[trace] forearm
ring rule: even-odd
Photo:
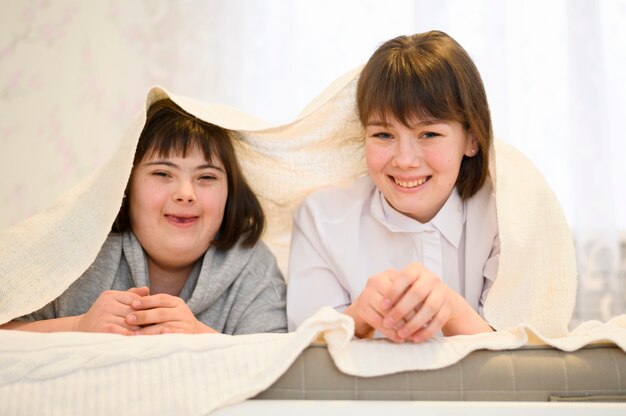
[[[38,332],[55,332],[78,331],[78,323],[80,319],[80,316],[73,316],[71,317],[67,317],[44,320],[36,321],[11,321],[0,326],[0,329],[15,330]]]

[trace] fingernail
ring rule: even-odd
[[[132,323],[136,322],[137,321],[137,317],[134,315],[128,315],[126,319],[127,319],[127,322]]]
[[[392,304],[390,300],[387,298],[383,298],[383,299],[381,302],[381,308],[384,310],[386,310],[390,308]]]
[[[391,317],[386,317],[383,321],[383,326],[386,328],[392,328],[395,322],[394,321]]]
[[[139,308],[141,306],[141,302],[139,300],[135,300],[131,302],[131,306],[134,308]]]
[[[397,332],[398,336],[404,339],[409,335],[408,331],[406,329],[402,329]]]

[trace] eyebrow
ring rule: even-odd
[[[445,121],[437,120],[424,120],[407,127],[413,128],[425,126],[429,126],[439,124],[443,124],[444,122]],[[377,127],[390,127],[390,123],[382,121],[383,120],[374,120],[367,123],[366,127],[370,126]]]
[[[176,164],[170,161],[166,160],[155,160],[157,161],[146,162],[145,165],[146,166],[161,165],[165,165],[172,168],[179,169],[181,168]],[[195,170],[210,169],[215,169],[224,172],[224,168],[210,163],[205,164],[201,165],[195,167]]]

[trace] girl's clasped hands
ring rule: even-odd
[[[80,316],[77,322],[77,331],[90,332],[106,332],[124,335],[151,335],[169,333],[216,333],[217,331],[197,320],[193,313],[184,301],[179,297],[163,293],[150,296],[148,287],[132,288],[126,291],[110,290],[103,292],[87,312]]]
[[[425,341],[440,331],[446,334],[448,328],[452,329],[456,318],[465,311],[467,303],[459,300],[460,296],[446,285],[433,273],[419,263],[413,263],[399,271],[390,269],[369,278],[362,293],[346,311],[350,315],[355,319],[355,333],[359,338],[369,337],[375,331],[396,342],[410,341],[415,342]]]

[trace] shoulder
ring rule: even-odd
[[[116,268],[119,263],[122,251],[123,234],[115,233],[110,233],[107,237],[96,257],[96,258],[88,270],[93,269],[99,269],[103,267],[109,268],[113,264]]]
[[[227,264],[234,270],[239,270],[239,274],[253,273],[258,275],[265,274],[269,270],[278,270],[277,264],[275,256],[266,244],[261,239],[251,247],[246,247],[242,245],[242,237],[233,247],[227,250],[218,252],[218,256],[223,258],[221,263]]]
[[[483,235],[492,237],[498,233],[498,224],[496,206],[496,197],[491,177],[488,177],[484,184],[476,194],[467,200],[467,225],[470,233],[473,229],[480,230]]]
[[[266,244],[260,239],[254,246],[247,248],[242,248],[242,250],[246,250],[249,254],[250,262],[257,263],[274,263],[276,260],[276,258],[272,252]]]
[[[491,205],[495,206],[495,193],[493,185],[491,176],[488,176],[483,185],[478,191],[475,195],[468,199],[468,205],[486,207]]]
[[[234,281],[238,282],[232,287],[237,289],[239,299],[245,298],[254,299],[264,293],[263,297],[268,297],[274,299],[285,300],[286,283],[283,275],[278,266],[276,258],[269,248],[263,241],[259,241],[253,247],[243,247],[240,242],[234,247],[229,250],[228,256]]]
[[[375,187],[369,176],[362,176],[348,182],[328,188],[317,191],[309,195],[295,212],[294,217],[296,222],[304,217],[310,217],[318,221],[338,222],[347,217],[352,217],[356,214],[361,212],[366,204],[368,204],[374,191]]]
[[[123,234],[114,233],[110,233],[107,237],[95,259],[92,263],[74,283],[69,287],[72,288],[82,290],[88,287],[97,287],[93,290],[106,290],[110,289],[117,274],[122,256]]]

